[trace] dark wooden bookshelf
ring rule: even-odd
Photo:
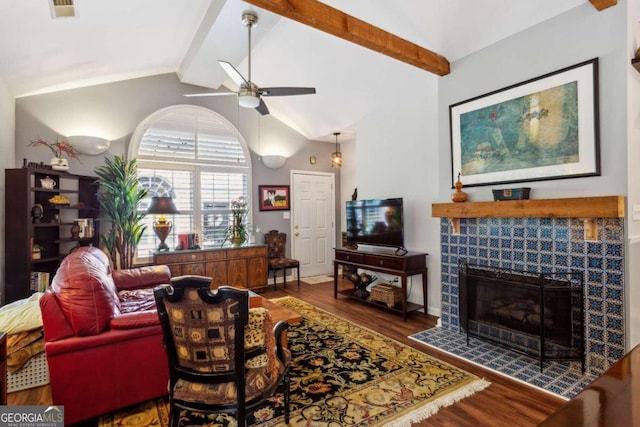
[[[5,283],[4,304],[29,297],[35,290],[30,285],[31,272],[47,272],[52,279],[62,259],[76,246],[99,245],[99,213],[97,177],[71,174],[67,172],[25,167],[17,169],[5,169]],[[72,238],[70,231],[75,219],[90,218],[94,220],[94,231],[92,237]],[[69,205],[54,205],[48,201],[55,195],[63,195],[69,199]],[[37,204],[42,207],[42,217],[35,223],[31,210]],[[43,188],[40,180],[49,177],[56,182],[54,189]],[[34,245],[38,245],[42,250],[38,259],[34,259],[32,250]]]

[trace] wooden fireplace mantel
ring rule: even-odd
[[[605,196],[597,197],[546,199],[473,202],[453,203],[432,203],[432,217],[451,218],[552,218],[620,218],[625,217],[625,207],[624,196]]]
[[[460,218],[581,218],[584,222],[584,240],[596,240],[598,235],[597,218],[623,218],[625,214],[625,207],[624,196],[603,196],[595,197],[548,199],[520,200],[473,202],[451,203],[432,203],[432,217],[448,218],[451,224],[453,234],[459,234],[459,228]]]

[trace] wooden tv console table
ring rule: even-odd
[[[404,321],[408,312],[424,309],[424,315],[427,315],[427,274],[426,259],[427,253],[408,252],[404,255],[396,255],[361,251],[343,248],[335,248],[334,265],[334,298],[337,298],[338,290],[338,266],[343,265],[397,276],[401,277],[401,287],[402,291],[401,308],[389,307],[381,305],[368,299],[364,299],[351,295],[353,298],[379,306],[385,307],[390,310],[402,313]],[[423,305],[407,302],[407,276],[422,275]]]

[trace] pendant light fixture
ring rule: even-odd
[[[342,154],[339,150],[338,143],[338,138],[339,132],[334,132],[335,137],[336,151],[332,153],[331,160],[331,167],[337,168],[342,167],[343,163],[343,158]]]

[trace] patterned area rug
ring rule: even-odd
[[[291,426],[409,426],[434,414],[442,407],[450,405],[487,387],[489,382],[396,341],[291,297],[284,297],[272,301],[303,315],[303,322],[288,329],[288,341],[293,357],[291,372]],[[100,418],[99,427],[134,426],[168,426],[168,416],[166,402],[160,399]],[[257,409],[250,418],[251,425],[270,426],[285,425],[282,410],[282,395],[278,394],[268,403]],[[208,420],[195,414],[183,414],[183,425],[204,425],[225,426],[234,424],[221,415]]]

